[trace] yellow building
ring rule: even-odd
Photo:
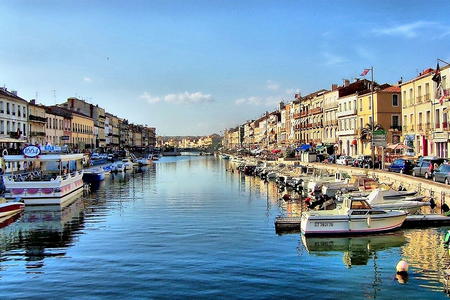
[[[401,132],[401,117],[402,109],[401,104],[400,87],[394,86],[390,86],[386,84],[375,88],[373,95],[373,108],[372,105],[372,95],[370,92],[357,96],[357,116],[356,120],[357,134],[359,138],[357,142],[357,155],[371,155],[371,137],[363,135],[364,131],[372,132],[369,125],[372,124],[372,110],[373,112],[374,120],[373,124],[378,125],[386,131],[386,143],[388,144],[392,143],[395,144],[400,142]],[[376,154],[381,154],[381,151],[376,150]]]
[[[74,146],[81,150],[89,148],[95,148],[94,124],[94,120],[87,116],[80,113],[74,112],[72,110],[72,142]]]

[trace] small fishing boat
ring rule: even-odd
[[[108,161],[108,155],[104,154],[93,153],[90,158],[91,164],[94,166],[107,163]]]
[[[224,154],[223,153],[220,157],[225,160],[229,160],[230,158],[230,156]]]
[[[102,169],[104,168],[92,168],[84,171],[83,176],[83,180],[88,183],[97,183],[104,180],[105,178],[105,171]]]
[[[125,164],[122,162],[116,162],[114,165],[116,172],[125,172],[126,170]]]
[[[334,210],[314,211],[303,212],[301,220],[301,230],[303,234],[308,235],[356,234],[382,232],[394,230],[400,227],[406,218],[408,212],[395,210],[387,211],[373,208],[364,200],[344,199],[343,205]]]
[[[10,216],[19,212],[23,210],[25,206],[26,205],[22,202],[16,201],[12,201],[6,202],[6,199],[2,198],[1,200],[0,198],[0,218]]]
[[[153,154],[151,158],[152,158],[153,161],[158,161],[160,157],[159,156],[158,154]]]
[[[139,166],[144,166],[148,165],[152,163],[152,155],[148,155],[148,156],[143,158],[137,159],[137,162]]]
[[[136,163],[134,162],[129,158],[124,158],[122,161],[123,165],[124,163],[125,169],[126,170],[130,170],[134,167],[133,166],[137,165],[137,161]]]

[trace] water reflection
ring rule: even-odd
[[[302,242],[305,249],[312,255],[322,256],[327,255],[335,255],[336,253],[343,253],[343,264],[349,268],[356,265],[367,265],[369,259],[377,252],[392,248],[397,248],[403,246],[407,240],[404,233],[401,231],[388,234],[352,237],[307,237],[302,234]]]
[[[0,233],[1,255],[1,260],[26,260],[26,268],[30,269],[41,268],[44,264],[45,257],[65,256],[65,249],[73,243],[74,234],[82,228],[83,220],[82,210],[84,209],[84,203],[82,199],[78,199],[66,207],[54,206],[30,206],[26,207],[20,219],[14,224],[3,229]]]

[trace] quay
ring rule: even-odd
[[[431,227],[450,226],[450,218],[442,215],[436,214],[431,214],[427,215],[413,215],[407,216],[401,228],[420,228]],[[277,217],[275,221],[275,229],[277,233],[287,233],[291,232],[295,233],[300,232],[301,217]]]

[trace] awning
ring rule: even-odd
[[[353,141],[352,139],[351,145],[355,145],[356,147],[357,143],[357,141],[355,138]]]
[[[304,144],[300,146],[301,147],[296,148],[296,151],[305,151],[310,149],[311,147],[312,146],[308,144]]]
[[[318,146],[316,148],[317,151],[321,151],[326,149],[326,147],[322,145]]]
[[[406,145],[402,144],[391,144],[387,146],[387,149],[399,150],[402,149],[412,149],[412,148]]]
[[[275,149],[270,152],[274,153],[278,153],[282,151],[279,149]]]
[[[0,138],[0,143],[24,143],[27,141],[18,139],[13,138]]]

